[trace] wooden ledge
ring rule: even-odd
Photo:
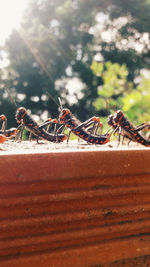
[[[43,267],[47,266],[62,267],[123,266],[144,266],[143,263],[150,260],[150,148],[141,148],[123,149],[116,149],[110,148],[93,150],[95,149],[64,150],[60,150],[48,152],[42,151],[42,153],[27,152],[13,153],[2,152],[0,156],[0,168],[1,172],[0,179],[0,267],[21,267],[25,266],[32,267]]]

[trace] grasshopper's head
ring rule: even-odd
[[[27,111],[24,107],[20,107],[19,109],[18,107],[15,117],[18,123],[22,122],[21,121],[24,117],[27,112]]]
[[[61,124],[65,124],[67,121],[71,119],[71,115],[72,115],[71,111],[68,109],[62,109],[59,116],[59,121]]]
[[[118,110],[118,112],[117,110],[113,118],[114,124],[115,125],[117,125],[121,123],[121,121],[124,117],[124,115],[122,111]]]

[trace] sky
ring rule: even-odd
[[[4,45],[6,39],[10,34],[13,28],[17,29],[19,27],[23,13],[29,2],[29,0],[0,0],[0,45]]]

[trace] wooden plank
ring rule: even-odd
[[[0,155],[0,167],[1,171],[0,182],[0,267],[11,265],[17,267],[23,266],[42,267],[49,266],[59,267],[73,266],[78,267],[105,266],[116,266],[113,264],[122,264],[126,262],[124,266],[130,266],[129,262],[133,263],[144,262],[146,257],[150,257],[150,153],[150,149],[138,149],[91,151],[80,151],[39,153],[3,155]]]

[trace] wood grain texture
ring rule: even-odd
[[[150,262],[150,149],[131,150],[127,149],[123,151],[119,150],[94,151],[55,152],[34,154],[0,155],[0,267],[21,267],[25,266],[32,267],[77,267],[120,266],[146,266],[147,262]]]

